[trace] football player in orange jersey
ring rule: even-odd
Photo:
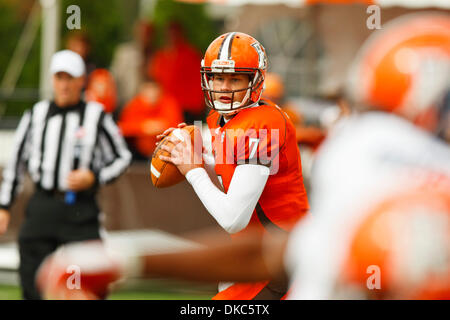
[[[173,137],[174,149],[162,147],[171,153],[171,157],[161,157],[161,159],[174,163],[185,176],[209,212],[226,231],[234,238],[254,229],[261,233],[288,232],[305,214],[309,207],[302,176],[300,155],[296,140],[295,128],[289,118],[278,106],[267,100],[261,99],[267,66],[267,59],[264,47],[255,38],[243,33],[231,32],[220,36],[212,42],[206,51],[201,67],[202,83],[206,104],[212,109],[207,119],[211,133],[215,175],[219,178],[221,186],[216,187],[207,172],[202,166],[191,161],[190,151],[194,149]],[[280,299],[285,295],[287,285],[265,282],[245,284],[221,284],[219,288],[220,292],[214,299]],[[173,129],[168,129],[161,137],[166,135]]]

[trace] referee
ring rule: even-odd
[[[39,101],[28,111],[24,113],[16,132],[13,153],[9,163],[3,172],[3,179],[0,191],[0,235],[6,231],[10,218],[9,209],[13,201],[25,172],[29,173],[35,185],[35,191],[26,209],[24,222],[20,229],[18,240],[20,255],[20,265],[19,269],[23,298],[28,299],[41,299],[35,285],[35,276],[37,269],[45,257],[61,245],[70,242],[100,238],[99,208],[95,198],[98,187],[112,181],[123,173],[130,163],[131,156],[121,135],[111,116],[104,113],[102,105],[94,102],[86,102],[81,98],[85,75],[85,66],[81,57],[73,51],[64,50],[55,53],[51,60],[50,69],[53,79],[54,101]]]

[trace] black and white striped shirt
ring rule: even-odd
[[[86,103],[82,101],[76,105],[64,108],[60,108],[52,102],[46,101],[40,101],[24,114],[16,131],[12,157],[3,172],[3,179],[0,191],[0,208],[10,208],[26,170],[38,188],[51,191],[68,191],[66,179],[69,172],[75,169],[82,168],[90,169],[96,176],[96,183],[102,185],[111,182],[122,174],[129,165],[131,160],[131,154],[128,150],[125,142],[111,116],[103,111],[102,105],[94,102]]]

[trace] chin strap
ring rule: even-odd
[[[216,109],[217,112],[222,115],[233,115],[244,109],[251,108],[259,105],[259,101],[256,102],[251,104],[244,107],[241,107],[237,109],[231,110],[222,110]]]

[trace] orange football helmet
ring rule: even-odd
[[[437,125],[438,109],[440,103],[450,87],[450,16],[437,13],[416,13],[397,18],[383,26],[382,30],[377,31],[370,36],[360,50],[350,70],[347,90],[349,95],[355,103],[373,107],[402,115],[421,127],[431,130]]]
[[[275,102],[279,103],[282,98],[283,98],[284,94],[284,85],[281,76],[275,73],[269,73],[269,71],[266,75],[265,80],[265,88],[263,92],[263,96],[268,99]]]
[[[259,101],[263,90],[265,75],[268,63],[264,47],[254,38],[244,33],[236,32],[231,32],[220,36],[213,41],[207,49],[201,67],[201,77],[202,89],[204,93],[206,105],[213,109],[225,114],[232,114],[241,109],[255,106]],[[212,84],[212,76],[217,73],[233,73],[246,74],[250,75],[250,81],[248,87],[240,90],[232,90],[228,92],[218,91],[214,91]],[[214,101],[213,94],[218,92],[227,93],[232,93],[232,98],[230,104],[224,104],[218,101]],[[241,102],[233,102],[235,92],[247,91],[245,96]]]
[[[430,190],[420,190],[409,192],[382,202],[371,211],[359,226],[354,234],[342,271],[340,279],[342,287],[351,287],[366,297],[386,299],[450,299],[450,194],[448,190]],[[375,275],[376,267],[378,271],[378,288],[370,287],[371,275]]]

